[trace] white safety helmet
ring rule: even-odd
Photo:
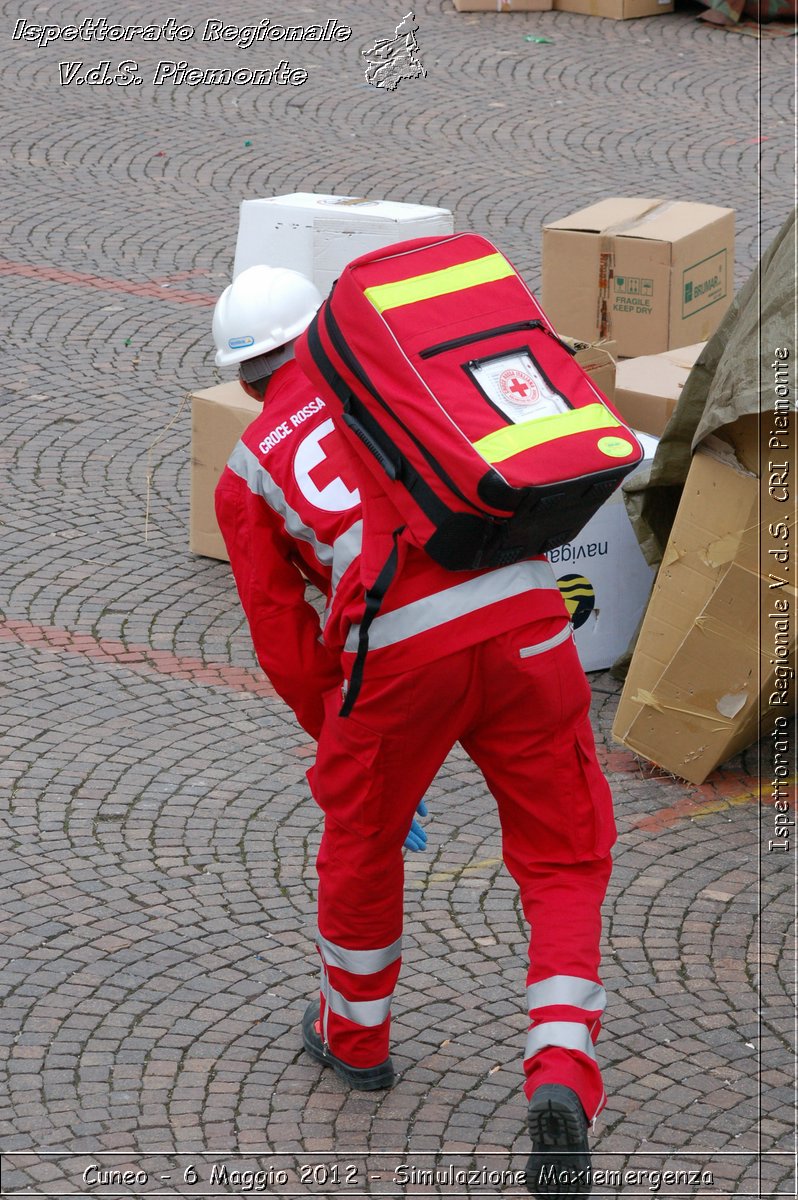
[[[244,270],[224,291],[217,302],[213,318],[213,334],[217,350],[215,361],[218,366],[234,365],[251,358],[268,353],[292,340],[305,330],[322,302],[322,297],[315,285],[299,272],[286,268],[257,265]]]

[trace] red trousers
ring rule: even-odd
[[[514,630],[402,674],[370,678],[367,661],[362,689],[350,717],[340,718],[341,691],[329,692],[315,767],[308,773],[314,796],[326,815],[318,860],[318,947],[322,962],[322,1028],[331,1052],[354,1066],[373,1066],[389,1057],[390,1000],[400,970],[403,911],[403,844],[416,808],[453,745],[459,741],[480,770],[498,805],[504,863],[519,887],[524,913],[531,929],[526,1001],[531,1023],[524,1056],[526,1096],[542,1083],[562,1083],[576,1090],[591,1120],[606,1102],[593,1048],[606,998],[598,976],[602,905],[611,869],[610,850],[616,836],[610,790],[597,764],[589,714],[589,686],[577,657],[569,627],[558,618]]]

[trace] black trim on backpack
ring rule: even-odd
[[[348,386],[335,368],[322,344],[317,325],[318,313],[307,330],[308,349],[319,371],[340,400],[342,407],[341,419],[363,443],[391,480],[399,480],[431,522],[437,526],[452,517],[452,511],[437,495]],[[366,380],[363,384],[379,399],[376,392]]]
[[[631,463],[621,476],[616,468],[609,468],[605,472],[583,479],[584,486],[581,491],[571,488],[581,477],[558,481],[547,486],[524,490],[516,512],[511,520],[498,529],[496,538],[486,547],[486,553],[493,557],[489,565],[496,565],[495,555],[511,555],[516,548],[523,547],[523,552],[516,557],[526,557],[547,552],[574,539],[585,525],[583,514],[586,506],[596,509],[619,487],[623,477],[636,467]],[[494,500],[491,477],[489,471],[478,483],[478,494],[491,504]]]
[[[478,506],[459,489],[440,463],[406,424],[399,419],[383,397],[374,386],[362,366],[350,350],[343,337],[328,302],[323,307],[326,331],[336,352],[346,366],[413,443],[443,484],[460,500],[482,516]],[[438,502],[443,503],[419,476],[422,487],[419,491],[426,489]],[[416,500],[431,519],[435,519],[427,510],[417,495]]]
[[[339,716],[348,717],[358,697],[362,684],[364,670],[369,641],[368,635],[370,626],[379,612],[387,590],[395,575],[398,565],[398,540],[404,528],[403,526],[393,531],[393,544],[389,555],[372,587],[365,592],[365,611],[359,627],[357,652],[343,704],[339,712]]]
[[[352,393],[343,379],[334,369],[321,340],[318,328],[321,309],[314,317],[307,329],[306,334],[309,352],[324,378],[339,399],[345,411],[348,409]]]

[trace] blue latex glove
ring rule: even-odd
[[[426,848],[427,840],[427,836],[425,831],[418,821],[414,817],[411,824],[410,829],[404,843],[405,848],[414,851],[420,851]],[[417,808],[417,813],[422,816],[426,816],[429,812],[425,803],[422,799]]]

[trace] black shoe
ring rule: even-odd
[[[538,1198],[562,1197],[585,1198],[591,1195],[591,1163],[587,1133],[587,1119],[579,1098],[572,1089],[558,1084],[546,1084],[535,1090],[529,1103],[527,1121],[533,1148],[526,1167],[526,1184],[529,1191]]]
[[[305,1050],[317,1061],[323,1065],[332,1067],[335,1073],[354,1089],[368,1091],[389,1088],[395,1083],[395,1071],[390,1057],[380,1064],[372,1067],[362,1068],[351,1066],[331,1053],[323,1044],[320,1026],[320,1005],[318,1001],[312,1001],[306,1010],[302,1022],[302,1039]]]

